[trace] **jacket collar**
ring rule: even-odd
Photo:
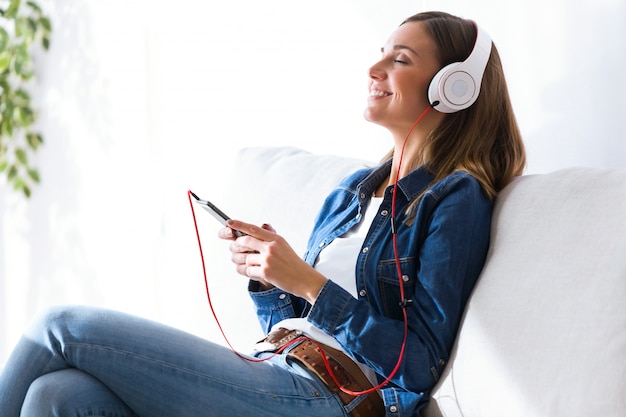
[[[411,201],[421,195],[427,187],[433,183],[434,179],[434,175],[428,171],[426,167],[422,165],[398,181],[398,196],[402,195],[407,202]],[[383,180],[389,177],[391,169],[391,159],[376,167],[372,168],[368,175],[357,185],[357,190],[359,202],[362,203],[370,198]]]

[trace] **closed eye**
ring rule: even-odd
[[[407,66],[409,62],[404,60],[404,54],[397,54],[397,55],[393,60],[394,63],[402,64]],[[381,54],[383,55],[383,59],[386,56],[384,47],[381,48]],[[401,46],[397,46],[393,48],[395,49],[399,49],[406,48],[408,47]]]
[[[393,62],[396,63],[404,65],[408,65],[410,61],[410,59],[403,53],[397,53],[393,55]]]

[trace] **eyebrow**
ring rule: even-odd
[[[405,49],[410,51],[415,55],[419,56],[419,55],[415,50],[408,46],[400,44],[397,44],[392,47],[392,50],[401,50]],[[384,53],[384,47],[381,47],[381,53]]]

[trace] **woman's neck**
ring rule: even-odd
[[[392,159],[390,171],[389,175],[380,183],[374,194],[375,197],[380,197],[384,195],[385,189],[395,183],[396,179],[400,179],[409,174],[414,169],[414,161],[419,158],[420,146],[410,146],[408,142],[404,149],[404,154],[402,149],[402,145],[395,147]]]
[[[387,181],[383,181],[376,191],[375,196],[382,196],[386,188],[410,173],[415,167],[415,162],[423,160],[422,151],[425,145],[427,138],[431,133],[442,121],[446,114],[433,111],[426,115],[418,124],[411,127],[405,127],[396,131],[391,130],[394,143],[394,151],[392,161],[391,171]],[[408,138],[406,134],[411,134]]]

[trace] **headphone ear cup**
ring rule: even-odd
[[[473,48],[468,58],[463,61],[450,64],[441,69],[432,79],[428,91],[429,102],[435,110],[446,113],[453,113],[470,107],[478,97],[484,72],[491,53],[492,43],[489,35],[472,21],[476,28],[476,40]]]
[[[456,62],[448,65],[440,70],[433,78],[429,86],[428,95],[429,101],[438,112],[451,113],[470,107],[474,102],[477,96],[477,83],[469,73],[463,70],[463,63]]]

